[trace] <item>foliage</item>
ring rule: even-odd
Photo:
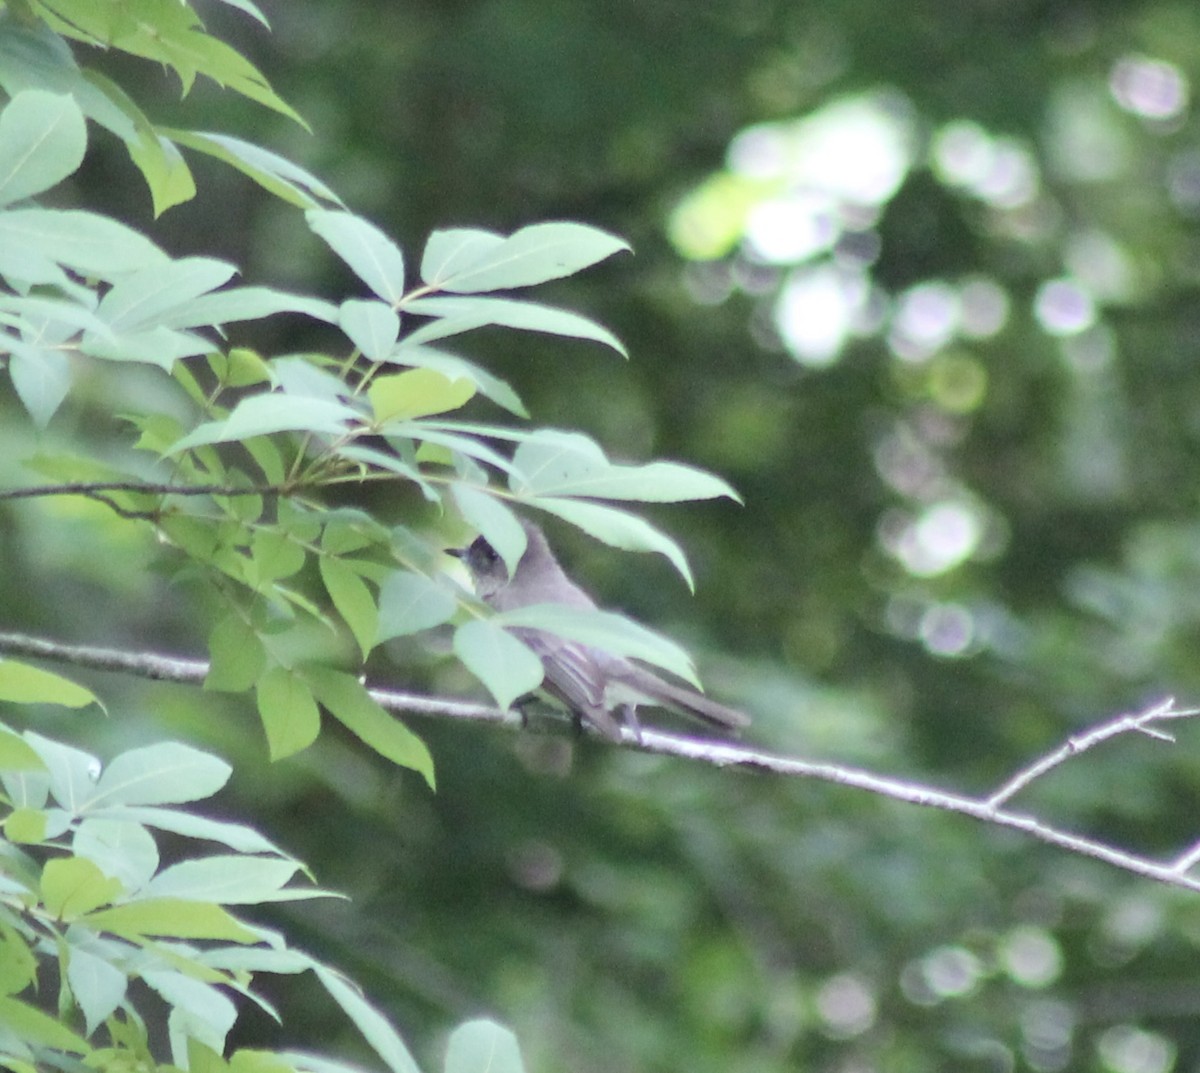
[[[1197,932],[1194,899],[954,818],[823,786],[737,774],[551,737],[410,721],[436,763],[438,788],[360,744],[357,678],[454,695],[475,687],[452,653],[455,637],[488,632],[432,551],[484,526],[510,557],[520,552],[504,510],[534,496],[584,518],[598,487],[654,487],[653,455],[695,460],[734,479],[746,507],[723,495],[671,518],[678,542],[638,528],[619,539],[660,553],[621,557],[549,522],[566,559],[605,599],[689,642],[713,691],[754,712],[753,743],[979,792],[1090,723],[1172,692],[1187,706],[1197,695],[1194,339],[1197,17],[1173,0],[919,4],[895,10],[841,0],[566,5],[534,0],[293,0],[272,6],[269,37],[249,5],[207,4],[204,21],[256,68],[206,45],[189,4],[7,3],[0,46],[7,109],[31,90],[6,138],[53,136],[22,181],[45,185],[2,211],[54,210],[122,222],[110,252],[186,267],[194,325],[154,312],[146,331],[206,349],[168,364],[132,320],[121,361],[105,356],[98,309],[118,283],[0,241],[6,273],[59,272],[59,280],[3,290],[3,301],[53,300],[69,361],[10,362],[15,389],[0,399],[5,488],[43,479],[74,494],[7,502],[0,519],[5,617],[14,629],[137,650],[210,652],[216,667],[205,692],[72,671],[111,719],[44,706],[7,720],[107,758],[170,736],[233,761],[221,815],[244,815],[354,899],[256,905],[255,919],[356,978],[403,1031],[422,1067],[438,1068],[452,1026],[483,1011],[515,1027],[531,1069],[1021,1069],[1169,1073],[1200,1055],[1191,985]],[[1178,745],[1123,737],[1064,764],[1016,804],[1086,834],[1171,858],[1195,838],[1195,729],[1178,723]],[[540,287],[536,302],[518,290],[418,293],[430,278],[420,254],[449,220],[503,242],[538,220],[590,220],[638,249]],[[358,1054],[338,1006],[308,973],[254,977],[285,1017],[288,1044]],[[130,58],[121,42],[155,48],[116,15],[161,15],[173,55]],[[269,1051],[277,1031],[247,1003],[227,1048]],[[376,236],[408,255],[402,291],[360,257]],[[316,433],[266,431],[242,448],[234,414],[255,429],[308,414]],[[368,427],[415,422],[411,456]],[[529,461],[561,451],[572,488]],[[686,546],[700,599],[676,581]],[[50,1009],[58,987],[50,964],[37,997]],[[79,258],[77,232],[41,236]],[[416,760],[410,736],[378,744]],[[650,496],[633,515],[667,518]],[[7,305],[1,331],[24,344]],[[237,543],[244,525],[277,535]],[[611,360],[618,333],[635,360]],[[158,257],[126,235],[151,235]]]
[[[371,698],[355,668],[382,642],[456,622],[454,649],[504,706],[540,683],[540,665],[523,644],[483,620],[475,600],[444,572],[439,541],[411,524],[388,526],[361,508],[326,506],[321,492],[339,485],[409,485],[429,503],[490,537],[515,566],[525,545],[510,504],[555,513],[619,548],[660,551],[691,581],[680,546],[651,525],[602,501],[666,502],[733,494],[724,481],[678,464],[615,465],[583,434],[499,425],[450,416],[480,395],[517,417],[527,413],[512,387],[446,348],[443,341],[487,325],[597,341],[624,353],[616,337],[584,316],[503,294],[565,277],[629,247],[596,228],[561,221],[523,227],[510,235],[460,228],[433,232],[411,284],[400,247],[301,168],[235,138],[157,126],[116,84],[76,63],[67,38],[156,60],[174,70],[186,94],[199,74],[298,120],[247,59],[205,31],[188,3],[97,6],[64,2],[9,4],[0,20],[0,83],[11,96],[0,115],[0,343],[17,397],[43,429],[66,403],[87,361],[150,366],[175,382],[178,398],[123,416],[146,460],[111,464],[65,453],[44,452],[27,465],[56,483],[47,493],[90,496],[169,546],[179,575],[205,578],[219,605],[209,638],[209,690],[254,693],[272,760],[291,756],[317,739],[323,710],[378,754],[434,782],[433,760],[423,741]],[[158,744],[122,752],[102,774],[96,758],[28,731],[22,738],[4,730],[7,995],[36,989],[43,960],[59,963],[59,1024],[21,998],[9,997],[2,1014],[6,1063],[20,1070],[80,1056],[93,1068],[151,1068],[150,1031],[129,987],[138,980],[166,1002],[172,1061],[192,1070],[313,1068],[306,1059],[240,1051],[221,1059],[236,1010],[220,987],[241,993],[279,1016],[251,987],[251,974],[313,971],[391,1070],[417,1068],[393,1030],[337,972],[290,948],[281,934],[243,923],[226,908],[319,895],[284,886],[302,866],[252,830],[175,808],[208,796],[229,777],[228,765],[185,745]],[[139,231],[99,212],[43,206],[86,158],[89,119],[118,135],[150,188],[156,214],[194,195],[195,186],[179,146],[215,155],[306,212],[305,221],[371,294],[335,302],[256,286],[229,286],[236,267],[211,257],[171,257]],[[301,315],[341,332],[343,352],[270,356],[224,342],[228,324]],[[615,615],[563,627],[689,676],[695,675],[683,650]],[[446,1069],[520,1068],[520,1060],[503,1029],[477,1021],[451,1038]],[[87,705],[97,697],[72,682],[11,661],[0,668],[8,701]],[[151,828],[222,844],[234,853],[183,859],[163,868]],[[498,639],[527,658],[494,658]],[[324,644],[311,643],[313,626],[328,629]],[[233,4],[265,23],[254,4]]]

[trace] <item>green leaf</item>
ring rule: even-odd
[[[227,44],[205,33],[196,14],[188,4],[151,4],[152,14],[118,10],[121,18],[107,5],[80,4],[70,0],[56,0],[54,7],[61,13],[68,7],[64,22],[52,21],[54,28],[91,44],[97,41],[172,68],[179,77],[185,94],[190,90],[196,76],[200,74],[304,125],[303,120],[271,88],[262,74],[247,60]]]
[[[538,430],[518,446],[512,460],[524,480],[509,480],[513,491],[522,496],[584,496],[592,498],[660,502],[675,502],[727,496],[740,502],[740,498],[725,481],[701,470],[677,463],[657,462],[635,466],[611,464],[598,444],[582,434],[555,430]]]
[[[155,840],[143,824],[127,819],[112,819],[90,816],[81,822],[72,839],[72,848],[76,856],[92,861],[107,875],[120,881],[125,891],[134,892],[141,890],[157,870],[160,858]]]
[[[100,777],[88,806],[173,804],[198,800],[211,796],[228,781],[232,768],[223,760],[181,743],[163,742],[126,751],[114,758]]]
[[[74,998],[84,1015],[87,1034],[92,1035],[125,998],[128,982],[126,975],[107,960],[73,944],[68,947],[67,980]]]
[[[84,276],[93,276],[106,282],[114,282],[127,272],[154,265],[164,265],[167,261],[166,255],[147,239],[135,231],[103,216],[79,210],[54,210],[38,208],[6,209],[0,213],[0,248],[31,249],[46,259],[70,268]]]
[[[232,347],[227,354],[219,352],[213,352],[206,356],[209,365],[223,387],[244,387],[270,382],[271,378],[270,367],[261,355],[251,348],[239,347]]]
[[[331,248],[377,296],[393,306],[398,305],[404,293],[404,262],[402,252],[381,230],[362,218],[348,213],[329,210],[311,209],[306,216],[310,229],[327,243]]]
[[[359,416],[352,407],[340,401],[290,395],[278,391],[251,396],[241,401],[226,419],[203,424],[173,445],[170,450],[171,455],[199,445],[232,441],[284,431],[309,432],[339,435]]]
[[[514,575],[518,564],[525,551],[527,542],[525,533],[513,511],[500,499],[486,491],[459,481],[452,486],[452,495],[466,522],[484,537],[494,550],[499,553],[507,568],[509,577]]]
[[[149,187],[156,217],[169,208],[187,201],[195,195],[195,185],[191,173],[174,144],[159,134],[144,113],[119,85],[94,70],[81,72],[75,68],[70,79],[69,89],[87,116],[111,131],[125,143],[127,152]]]
[[[159,530],[163,537],[167,538],[189,556],[202,562],[210,562],[214,557],[222,538],[218,527],[209,520],[181,514],[173,515],[163,515],[159,522]]]
[[[433,761],[424,743],[398,719],[387,712],[369,696],[365,687],[354,676],[325,668],[311,667],[306,672],[316,697],[333,716],[366,744],[381,755],[399,765],[417,771],[425,778],[431,789],[435,788]]]
[[[78,708],[94,703],[99,704],[99,700],[91,691],[60,675],[10,659],[2,659],[0,663],[0,700],[19,704],[46,703]]]
[[[164,315],[223,285],[235,274],[237,268],[229,263],[209,258],[192,257],[176,260],[128,275],[117,282],[102,299],[96,313],[117,332],[160,325]]]
[[[405,636],[438,626],[449,620],[457,608],[457,601],[433,579],[404,570],[396,570],[388,575],[380,587],[378,638],[379,642],[399,636]]]
[[[520,398],[509,384],[476,365],[455,355],[424,346],[409,346],[405,341],[388,359],[395,364],[431,369],[441,373],[451,380],[467,379],[474,383],[478,392],[517,416],[527,419],[528,413]]]
[[[172,331],[161,326],[146,329],[129,331],[118,335],[87,333],[80,342],[79,349],[88,355],[116,362],[136,362],[154,365],[169,373],[176,360],[208,353],[214,345],[208,340],[192,333]]]
[[[86,148],[86,124],[82,113],[72,97],[58,95],[39,90],[28,90],[15,95],[0,115],[0,207],[15,202],[47,190],[74,172],[82,162]]]
[[[544,671],[541,661],[527,646],[492,621],[474,620],[459,627],[455,634],[453,645],[455,653],[464,664],[490,691],[500,707],[507,708],[518,698],[536,689],[542,682]]]
[[[538,498],[528,500],[529,505],[545,511],[573,524],[608,545],[630,551],[655,552],[663,555],[673,564],[690,589],[694,591],[694,581],[684,553],[676,542],[639,517],[609,506],[571,499]]]
[[[10,995],[20,993],[37,980],[38,961],[26,942],[16,930],[7,924],[0,924],[0,995]]]
[[[320,714],[308,685],[291,671],[282,667],[273,667],[258,680],[256,687],[256,702],[268,742],[269,754],[272,761],[278,760],[307,748],[318,736],[320,728]]]
[[[249,0],[220,0],[224,3],[251,16],[255,19],[263,26],[269,29],[269,24],[267,19],[258,7]]]
[[[85,1040],[48,1015],[16,999],[5,997],[0,999],[0,1028],[6,1034],[29,1043],[80,1054],[86,1054],[90,1049]]]
[[[487,1019],[479,1019],[463,1023],[452,1032],[448,1042],[444,1073],[525,1073],[524,1067],[515,1035],[505,1027]]]
[[[283,484],[287,473],[281,450],[269,437],[252,437],[242,442],[242,446],[251,456],[257,464],[265,481],[270,484]],[[276,507],[278,515],[282,519],[286,513],[285,501],[277,501]]]
[[[260,972],[269,972],[279,974],[297,974],[311,970],[314,964],[313,958],[299,950],[280,947],[269,949],[262,946],[248,947],[235,947],[225,946],[205,952],[205,966],[220,970]]]
[[[506,238],[485,231],[458,229],[433,232],[422,257],[421,274],[424,282],[439,289],[462,294],[524,287],[567,276],[630,247],[621,239],[589,226],[568,222],[550,222],[524,227]]]
[[[266,654],[262,641],[251,625],[242,616],[231,614],[219,621],[209,635],[210,668],[204,683],[205,690],[240,692],[250,689],[258,679],[265,666]]]
[[[442,413],[460,408],[475,394],[475,385],[468,378],[452,379],[434,369],[413,369],[408,371],[376,378],[367,390],[377,425]]]
[[[220,855],[180,862],[166,869],[150,881],[145,891],[147,897],[171,897],[192,901],[203,901],[221,904],[256,904],[279,900],[278,893],[302,867],[295,861],[239,855]]]
[[[402,305],[403,311],[418,315],[445,318],[450,326],[461,332],[488,325],[494,325],[601,342],[627,357],[625,348],[618,338],[606,329],[587,318],[575,313],[538,303],[502,298],[474,297],[433,297],[413,298]],[[422,336],[419,329],[408,338],[413,342],[428,342],[435,336],[433,332]],[[443,325],[442,334],[447,334]]]
[[[81,919],[86,925],[132,940],[155,936],[188,939],[209,939],[251,944],[259,941],[259,936],[218,905],[172,898],[160,898],[135,901],[92,912]]]
[[[106,876],[95,863],[89,860],[75,857],[49,860],[44,867],[40,887],[41,899],[47,911],[55,917],[64,921],[72,921],[112,901],[122,893],[122,885],[119,880]]]
[[[400,318],[390,304],[376,300],[351,299],[342,303],[339,312],[339,326],[366,358],[372,361],[383,361],[388,358],[399,336]]]
[[[337,447],[336,454],[368,468],[393,472],[417,484],[430,502],[439,502],[439,495],[430,483],[424,480],[419,470],[393,453],[352,443]]]
[[[16,320],[15,326],[22,332],[22,341],[36,348],[66,348],[71,338],[80,329],[95,333],[110,339],[115,337],[107,324],[100,320],[94,311],[95,295],[90,291],[61,298],[38,295],[11,296],[0,292],[0,311],[15,314]],[[7,337],[3,341],[3,346],[10,346],[17,341]]]
[[[256,586],[261,588],[277,580],[293,576],[303,568],[307,560],[307,550],[285,530],[274,528],[259,528],[251,539],[251,556],[252,570],[248,573]]]
[[[5,819],[3,823],[4,834],[8,841],[17,844],[39,844],[47,838],[47,816],[43,811],[27,808],[15,808]]]
[[[228,1068],[229,1073],[295,1073],[303,1067],[271,1052],[257,1051],[241,1049],[231,1055]],[[304,1073],[322,1073],[318,1066],[312,1065]],[[199,1073],[194,1064],[190,1067],[192,1073]],[[342,1073],[357,1073],[347,1067]]]
[[[126,144],[132,162],[142,174],[151,194],[154,213],[156,218],[168,209],[187,202],[196,196],[196,187],[192,173],[175,144],[152,129],[139,128],[139,138]]]
[[[685,650],[674,642],[616,613],[546,603],[527,606],[497,614],[492,621],[503,626],[539,629],[616,654],[635,658],[661,667],[699,687],[694,665]]]
[[[160,453],[181,436],[184,427],[175,416],[160,412],[148,414],[126,414],[125,419],[138,430],[139,436],[134,446],[138,450]],[[183,365],[176,365],[174,372],[181,375],[180,379],[186,381],[191,376]],[[159,495],[146,494],[148,504],[153,504],[159,501]]]
[[[34,246],[0,245],[0,277],[4,277],[11,285],[21,284],[23,289],[37,285],[51,285],[65,292],[78,286],[49,256],[43,256],[43,251]],[[0,232],[12,229],[3,229],[3,216],[0,214]]]
[[[84,114],[126,142],[137,136],[134,123],[123,107],[110,97],[98,76],[80,71],[66,42],[42,22],[24,26],[12,17],[5,19],[4,32],[0,36],[0,85],[13,97],[25,89],[43,90],[72,97]]]
[[[355,508],[341,508],[333,510],[327,510],[323,513],[324,531],[321,542],[321,550],[327,554],[344,555],[360,551],[373,545],[386,546],[389,540],[388,530],[370,514]]]
[[[97,811],[99,815],[115,817],[125,821],[133,821],[190,838],[214,841],[243,853],[272,853],[282,856],[288,856],[282,850],[252,828],[176,810],[150,807],[122,807]]]
[[[333,303],[301,295],[296,295],[263,287],[248,286],[231,288],[202,295],[192,301],[165,314],[161,318],[163,325],[175,328],[214,326],[273,317],[280,313],[298,313],[328,324],[337,323],[338,309]]]
[[[326,370],[335,364],[334,360],[322,354],[296,354],[273,359],[270,365],[274,380],[285,393],[298,397],[315,398],[333,401],[342,397],[349,391],[343,377]]]
[[[393,1073],[420,1073],[419,1068],[401,1039],[383,1016],[368,1003],[357,990],[342,977],[323,965],[314,965],[315,974],[330,995],[350,1018],[370,1045]]]
[[[320,180],[283,157],[237,138],[217,133],[162,128],[160,133],[178,144],[218,159],[242,172],[269,192],[287,202],[303,209],[314,208],[321,201],[342,205],[341,199]]]
[[[48,769],[50,791],[57,803],[73,814],[77,813],[92,796],[101,767],[99,760],[90,754],[41,736],[32,731],[24,731],[23,738],[40,756]]]
[[[151,969],[141,972],[141,979],[174,1008],[169,1022],[173,1035],[180,1034],[206,1045],[219,1055],[224,1049],[226,1036],[236,1020],[236,1008],[231,1000],[214,986],[179,971]]]
[[[46,771],[46,766],[40,756],[27,743],[14,733],[5,729],[0,731],[0,770],[9,771]]]
[[[442,288],[444,283],[468,272],[473,265],[484,262],[504,245],[505,237],[497,233],[480,229],[463,229],[437,230],[431,233],[422,255],[421,274],[422,281],[434,288]]]
[[[320,555],[319,568],[323,583],[335,607],[352,632],[365,659],[377,641],[379,615],[372,594],[359,573],[343,559],[328,555]]]
[[[418,419],[388,428],[389,441],[396,438],[411,439],[444,447],[451,451],[459,452],[469,458],[476,458],[510,474],[514,468],[510,460],[480,440],[470,435],[461,435],[454,431],[443,430],[452,423],[427,422]]]
[[[15,345],[15,340],[8,366],[14,389],[34,423],[40,428],[45,428],[67,394],[71,383],[70,363],[66,354],[54,349]]]

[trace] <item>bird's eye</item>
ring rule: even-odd
[[[476,539],[470,550],[471,556],[480,566],[489,567],[497,562],[499,556],[493,547],[481,536]]]

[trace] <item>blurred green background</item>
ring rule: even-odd
[[[1191,89],[1200,78],[1200,9],[1182,2],[984,0],[893,5],[857,0],[427,0],[263,0],[273,33],[219,4],[199,5],[211,29],[250,56],[313,127],[313,134],[208,85],[186,99],[151,65],[120,76],[154,120],[229,131],[283,153],[313,171],[416,255],[430,229],[576,219],[626,235],[636,250],[537,295],[597,318],[627,343],[630,363],[592,344],[498,332],[469,337],[463,349],[515,384],[537,424],[584,429],[619,459],[680,458],[727,476],[746,500],[654,510],[689,551],[699,587],[693,598],[662,561],[616,553],[561,528],[551,536],[594,593],[690,645],[711,692],[753,713],[749,742],[979,794],[1080,727],[1163,696],[1200,697],[1200,306],[1200,132]],[[224,806],[306,860],[322,883],[354,899],[285,911],[298,942],[359,978],[430,1067],[450,1024],[485,1011],[516,1029],[531,1073],[1015,1070],[1156,1073],[1200,1068],[1200,900],[968,821],[817,783],[717,771],[580,742],[413,719],[438,762],[438,795],[332,732],[301,757],[270,767],[249,703],[172,687],[96,677],[114,718],[81,731],[101,751],[162,735],[204,743],[237,765]],[[92,545],[97,508],[49,500],[0,513],[6,627],[67,639],[200,655],[211,620],[202,599],[154,570],[156,549],[114,520],[106,548]],[[343,297],[353,285],[298,215],[219,164],[196,161],[199,197],[158,220],[123,149],[99,133],[70,194],[148,230],[170,251],[232,258],[249,281]],[[1125,737],[1068,764],[1017,802],[1070,829],[1167,858],[1198,837],[1200,729],[1177,723],[1178,745]],[[304,983],[283,994],[289,1036],[251,1013],[237,1041],[359,1050],[342,1023]],[[99,416],[161,389],[100,372],[44,438],[119,446],[125,432]],[[463,695],[477,687],[441,653],[410,642],[373,665],[377,683]],[[234,335],[273,354],[331,345],[304,322]],[[0,455],[14,462],[40,445],[6,397]],[[47,732],[81,737],[80,715],[47,721]]]

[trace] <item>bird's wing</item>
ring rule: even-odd
[[[605,699],[605,675],[595,652],[586,645],[564,639],[540,630],[521,628],[512,631],[538,655],[544,667],[544,688],[565,703],[570,710],[589,722],[608,738],[618,741],[621,736],[619,724],[608,709]]]
[[[641,697],[643,703],[667,708],[702,720],[723,729],[737,729],[749,725],[749,718],[743,713],[713,700],[690,686],[681,685],[665,680],[647,669],[628,660],[618,660],[606,668],[605,678],[610,696],[623,689]]]

